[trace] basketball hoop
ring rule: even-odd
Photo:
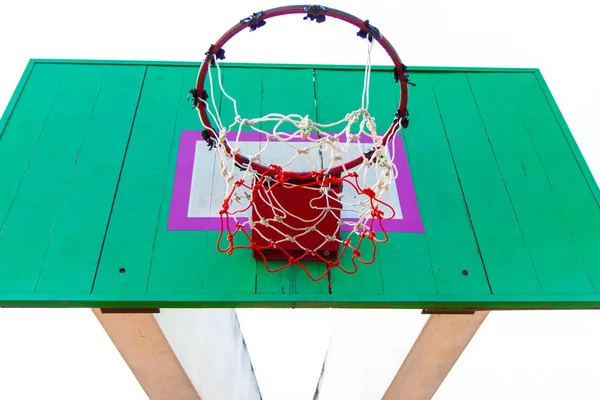
[[[191,91],[204,130],[203,137],[218,153],[220,172],[227,185],[220,212],[221,232],[217,245],[218,250],[230,254],[236,249],[250,249],[256,259],[261,260],[269,272],[276,272],[294,265],[302,268],[313,282],[322,279],[334,268],[353,275],[358,269],[357,263],[370,264],[375,261],[377,244],[386,242],[388,238],[382,220],[394,218],[395,210],[380,199],[397,175],[394,163],[394,136],[400,128],[408,126],[408,74],[396,51],[373,25],[344,12],[320,5],[280,7],[256,13],[242,20],[211,46],[199,71],[196,88]],[[365,70],[361,108],[350,112],[335,122],[324,124],[311,120],[308,116],[273,114],[251,118],[239,114],[236,100],[224,89],[220,63],[225,57],[224,45],[239,32],[247,28],[253,31],[265,25],[268,19],[289,14],[305,14],[304,19],[323,23],[328,16],[359,27],[358,36],[367,40],[368,54]],[[394,77],[399,84],[400,99],[397,111],[385,133],[378,135],[375,120],[368,111],[371,66],[370,55],[374,41],[380,44],[394,63]],[[227,123],[221,119],[215,99],[213,68],[217,73],[218,88],[232,104],[235,118]],[[261,148],[253,153],[244,149],[243,134],[249,131],[261,134]],[[289,160],[277,163],[269,161],[269,145],[289,151]],[[303,262],[310,260],[319,261],[326,265],[325,272],[315,276]],[[351,188],[354,200],[342,196],[342,186]],[[261,129],[259,124],[266,122],[276,125],[271,131]],[[342,209],[355,215],[351,221],[341,217]],[[293,169],[300,162],[311,165],[311,169]],[[361,246],[369,242],[372,249],[365,252]],[[275,267],[268,262],[272,260],[284,260]],[[292,130],[283,131],[282,126],[293,126]],[[367,175],[376,182],[367,185]],[[209,91],[205,90],[206,80],[209,84]],[[354,127],[358,127],[358,133],[351,132]],[[320,157],[320,163],[315,160],[315,154]],[[235,242],[243,238],[244,244]]]

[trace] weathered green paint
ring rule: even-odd
[[[476,74],[470,73],[468,78],[483,119],[487,134],[494,152],[528,248],[544,293],[553,294],[587,294],[596,293],[588,272],[583,264],[575,242],[565,220],[565,214],[556,197],[557,193],[548,180],[548,172],[544,167],[544,154],[538,151],[527,128],[523,115],[515,100],[513,85],[518,76],[483,73]],[[589,235],[600,234],[594,226],[589,224]],[[560,159],[545,157],[546,163],[561,163]],[[573,157],[563,152],[556,155],[563,157]],[[548,135],[545,140],[552,141],[552,136]],[[526,93],[518,92],[520,97]],[[558,145],[555,138],[553,145]]]
[[[508,194],[476,102],[473,96],[468,79],[464,73],[430,75],[430,78],[440,112],[443,117],[444,127],[456,167],[460,172],[461,184],[473,227],[490,281],[492,293],[499,294],[541,293],[539,282],[524,241],[521,229]]]
[[[538,69],[412,68],[411,78],[418,84],[410,92],[411,125],[403,137],[426,234],[391,233],[389,242],[379,247],[377,262],[350,277],[334,270],[324,282],[311,283],[298,268],[270,275],[248,255],[239,251],[228,257],[215,251],[216,231],[166,231],[180,131],[201,129],[197,116],[185,96],[196,80],[196,63],[118,61],[36,60],[30,62],[0,123],[0,306],[117,307],[348,307],[477,309],[600,308],[600,192]],[[348,66],[262,65],[229,64],[223,68],[224,82],[245,113],[294,112],[316,116],[321,122],[340,118],[356,106],[362,84],[362,69]],[[388,67],[376,67],[373,75],[370,107],[380,126],[385,124],[398,96]],[[228,101],[216,92],[214,98],[218,105]]]

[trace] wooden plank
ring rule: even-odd
[[[492,292],[496,294],[527,294],[541,293],[541,287],[524,240],[522,231],[514,211],[498,166],[493,149],[490,145],[465,73],[450,73],[448,74],[431,74],[430,77],[445,129],[459,176],[469,213],[490,282]]]
[[[553,294],[583,294],[596,293],[574,242],[555,194],[548,180],[547,173],[531,140],[530,135],[515,102],[515,97],[522,93],[515,93],[512,88],[514,76],[504,74],[471,73],[467,75],[509,194],[521,227],[544,293]]]
[[[42,133],[53,105],[63,73],[64,65],[36,65],[28,78],[28,83],[23,89],[13,110],[7,110],[3,117],[4,128],[0,133],[3,133],[0,142],[0,171],[4,171],[0,176],[0,230],[1,230],[30,163],[39,138]],[[39,92],[47,94],[40,97]]]
[[[360,265],[356,274],[348,275],[336,268],[331,275],[333,294],[354,293],[435,293],[436,289],[424,234],[390,232],[390,241],[379,246],[375,265]],[[329,123],[343,118],[347,112],[360,109],[364,75],[363,71],[346,71],[316,70],[316,81],[317,109],[320,123]],[[371,77],[371,84],[369,108],[377,123],[380,131],[384,130],[395,114],[398,102],[398,87],[394,82],[392,72],[374,72]],[[342,260],[347,269],[351,269],[350,254]],[[355,126],[352,131],[358,132]]]
[[[136,293],[145,293],[147,285],[158,219],[163,199],[164,188],[176,121],[180,107],[181,99],[186,97],[187,88],[183,85],[185,68],[171,67],[148,67],[135,121],[120,179],[119,184],[93,289],[94,293],[104,294],[109,293],[127,294]]]
[[[167,180],[164,186],[163,198],[157,230],[148,286],[148,293],[254,293],[255,267],[253,259],[242,250],[235,253],[230,257],[217,251],[216,244],[218,235],[218,231],[168,231],[167,226],[180,136],[183,130],[200,130],[201,126],[197,113],[183,98],[179,107],[167,173]],[[201,164],[204,169],[199,173],[214,174],[214,180],[222,180],[221,176],[213,170],[214,154],[203,147],[195,157],[207,157],[207,162]],[[197,68],[187,67],[185,70],[184,87],[193,87],[197,74]],[[234,80],[237,72],[241,72],[244,77],[246,71],[227,71],[223,71],[225,79]],[[204,196],[221,195],[224,193],[213,193],[215,186],[205,188]],[[220,92],[215,92],[216,104],[222,104]],[[224,122],[232,119],[233,115],[223,114]],[[218,216],[216,211],[210,215]]]
[[[565,220],[582,262],[597,291],[600,287],[600,217],[600,207],[594,195],[594,186],[587,181],[582,167],[578,162],[568,141],[569,132],[565,133],[559,124],[535,75],[531,74],[516,74],[511,77],[511,82],[514,93],[518,93],[514,98],[530,138],[542,165],[553,192],[560,206]]]
[[[456,167],[443,125],[428,74],[417,73],[410,76],[417,85],[411,92],[411,121],[405,137],[406,148],[410,164],[419,206],[424,226],[426,239],[433,267],[437,289],[440,294],[479,294],[490,293],[490,290],[465,203],[464,195],[457,174]]]
[[[324,124],[332,123],[343,119],[346,114],[361,108],[364,72],[360,71],[345,72],[332,70],[324,70],[316,69],[315,75],[317,114],[318,122]],[[341,266],[344,270],[335,267],[331,272],[331,290],[333,294],[344,293],[383,293],[384,289],[380,259],[376,259],[375,263],[370,265],[363,265],[357,261],[357,272],[350,275],[343,270],[350,272],[355,268],[352,262],[352,253],[348,250],[341,259]],[[396,97],[390,88],[383,85],[382,76],[388,73],[380,74],[373,73],[371,78],[373,87],[369,110],[377,121],[384,121],[394,114],[393,107],[396,102]],[[382,244],[379,248],[381,256],[385,257],[386,252],[384,250],[389,244]],[[324,154],[324,165],[328,165],[330,161],[330,155]],[[343,124],[330,129],[335,133],[343,128]],[[363,248],[363,253],[367,254],[372,251],[372,246],[366,244],[369,250]],[[359,131],[358,124],[352,127],[351,132],[355,133]],[[360,153],[361,149],[355,149],[354,153]],[[382,92],[375,95],[376,88]],[[369,260],[369,256],[365,256],[365,260]]]
[[[439,388],[488,315],[489,311],[484,311],[469,315],[431,315],[423,329],[384,395],[383,400],[409,400],[420,399],[424,400],[433,398]]]
[[[96,307],[93,311],[98,320],[149,398],[154,400],[181,399],[200,400],[200,397],[189,376],[181,364],[155,318],[152,314],[106,314]]]
[[[33,291],[48,244],[54,230],[57,218],[63,205],[64,196],[83,139],[87,132],[89,122],[99,93],[103,68],[67,65],[63,67],[63,76],[50,113],[44,124],[20,187],[4,223],[0,237],[0,253],[3,257],[0,267],[0,292],[29,292]],[[57,79],[56,74],[50,74],[46,79]]]
[[[150,272],[147,285],[147,293],[202,293],[204,270],[208,265],[203,261],[209,251],[207,233],[203,231],[167,231],[167,222],[169,214],[170,200],[173,187],[176,163],[180,138],[182,130],[193,129],[201,129],[197,111],[193,109],[182,95],[179,99],[178,110],[176,114],[177,119],[173,131],[167,136],[172,136],[169,152],[168,165],[164,166],[166,170],[166,180],[162,189],[159,214],[155,223]],[[197,74],[197,68],[186,67],[183,72],[183,89],[194,87]],[[219,104],[220,98],[215,97],[215,103]],[[202,173],[212,173],[211,169]]]
[[[103,72],[99,93],[70,177],[70,182],[63,197],[61,209],[56,221],[40,271],[40,276],[36,285],[36,292],[90,293],[97,266],[111,208],[116,191],[119,173],[124,159],[127,143],[129,139],[146,69],[142,66],[102,66]]]
[[[288,70],[284,69],[262,69],[261,73],[262,91],[261,116],[271,113],[308,115],[311,119],[315,120],[316,114],[314,92],[313,69]],[[257,270],[256,293],[328,293],[328,282],[326,277],[318,282],[314,282],[298,267],[293,265],[277,273],[270,273],[266,270],[262,261],[256,262]],[[303,263],[314,277],[318,277],[326,271],[325,266],[321,263],[309,261]],[[247,93],[248,97],[238,99],[241,101],[259,101],[254,93]],[[279,131],[285,132],[294,129],[292,124],[286,123],[281,125]],[[273,259],[269,264],[269,268],[275,268],[287,264]],[[261,129],[270,130],[274,127],[274,123],[266,122],[261,124]],[[266,164],[270,155],[265,153],[264,157]]]

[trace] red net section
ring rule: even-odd
[[[358,271],[358,264],[372,264],[376,256],[377,244],[386,242],[389,238],[381,221],[394,217],[395,213],[391,206],[377,198],[377,193],[370,188],[360,186],[358,172],[348,171],[335,177],[316,173],[314,178],[298,180],[282,171],[280,167],[272,165],[269,172],[262,175],[249,184],[243,178],[234,182],[233,189],[225,198],[219,214],[221,219],[221,233],[218,244],[219,251],[230,254],[237,249],[250,249],[256,259],[262,260],[267,271],[275,273],[291,266],[300,267],[313,282],[323,279],[334,267],[350,275]],[[347,187],[358,197],[364,197],[368,204],[367,215],[355,222],[348,222],[341,219],[343,186]],[[307,265],[306,261],[320,261],[327,267],[319,270],[319,275]],[[245,197],[249,202],[245,208],[231,207]],[[245,222],[238,215],[251,211],[251,218]],[[343,232],[344,227],[352,227],[350,231]]]

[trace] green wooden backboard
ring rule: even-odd
[[[399,138],[401,173],[393,196],[404,216],[391,224],[390,241],[380,246],[376,264],[361,267],[355,276],[335,270],[323,281],[313,283],[296,267],[271,275],[246,252],[238,251],[229,256],[216,252],[215,212],[207,198],[217,192],[213,184],[214,155],[199,138],[200,123],[186,96],[195,83],[198,64],[189,63],[35,60],[29,64],[0,123],[0,306],[117,307],[350,307],[457,309],[591,308],[600,307],[600,192],[538,69],[412,68],[409,106],[412,124]],[[342,66],[262,65],[225,64],[224,83],[239,99],[243,112],[254,114],[276,111],[309,114],[321,120],[333,120],[354,108],[362,85],[362,69]],[[390,69],[375,68],[372,83],[372,110],[380,124],[385,125],[398,99]]]

